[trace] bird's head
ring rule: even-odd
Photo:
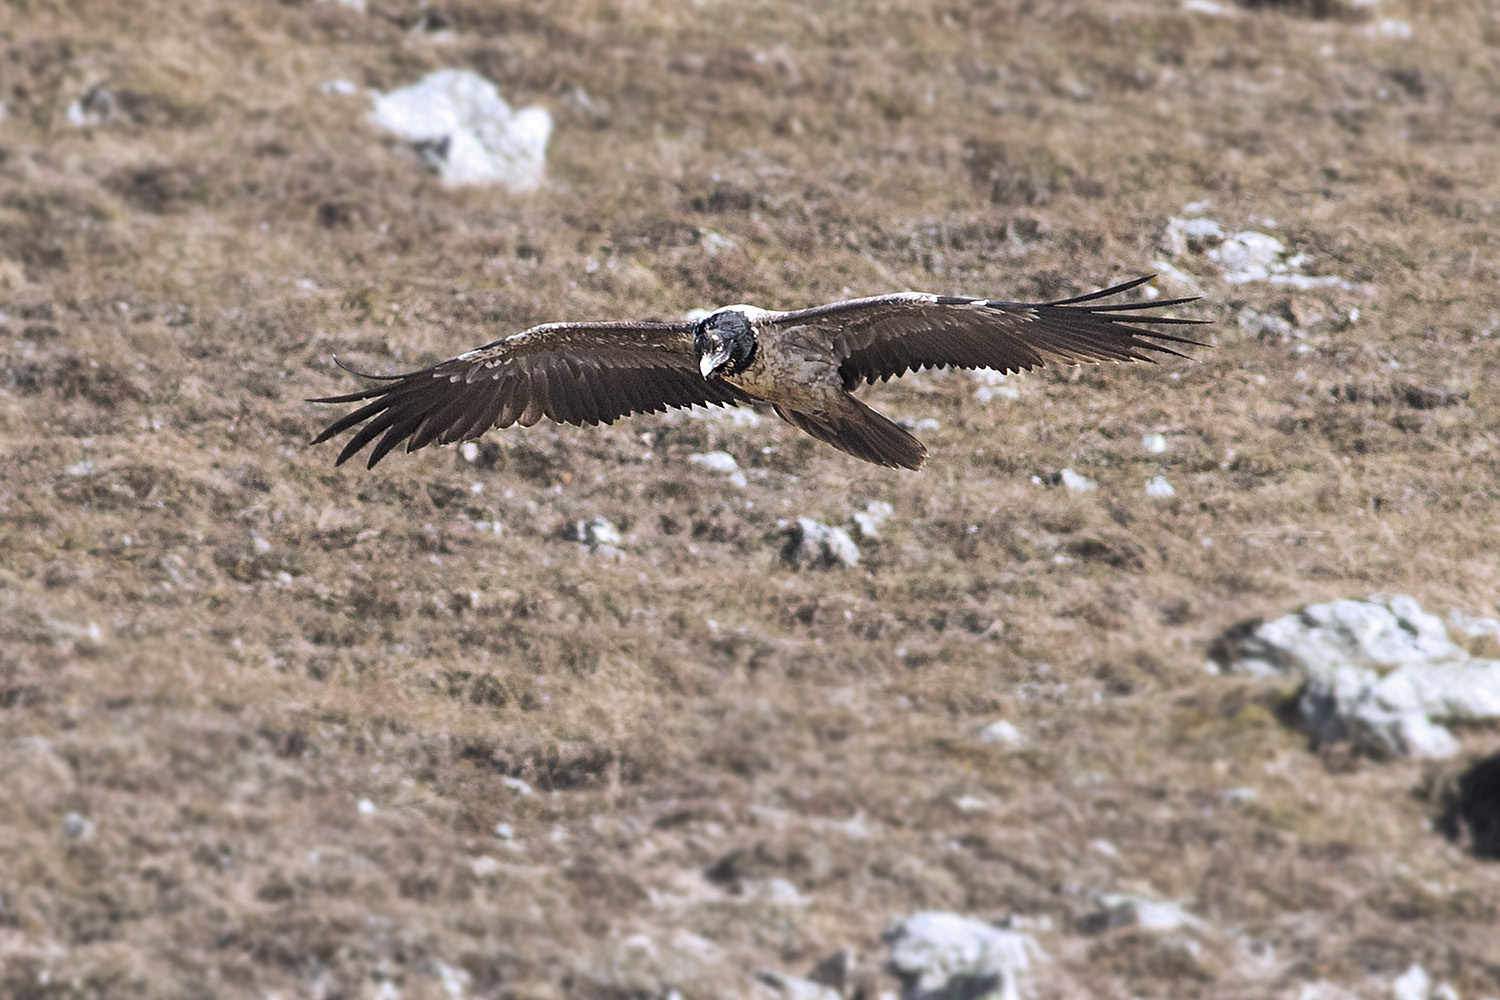
[[[701,373],[705,379],[716,373],[729,376],[744,370],[753,361],[756,345],[754,333],[744,314],[735,309],[724,309],[710,315],[698,323],[695,329],[695,348]]]

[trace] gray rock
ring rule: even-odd
[[[1256,674],[1318,674],[1346,664],[1380,671],[1408,664],[1465,658],[1468,653],[1450,640],[1442,620],[1423,611],[1414,599],[1407,596],[1377,594],[1364,601],[1344,600],[1307,606],[1299,612],[1262,624],[1238,642],[1231,662],[1224,664],[1237,672]]]
[[[1130,926],[1154,933],[1167,933],[1184,929],[1202,930],[1207,926],[1202,920],[1190,914],[1178,902],[1124,894],[1105,894],[1099,900],[1109,927]]]
[[[978,740],[983,743],[998,745],[1013,749],[1020,749],[1027,745],[1027,739],[1015,725],[1009,721],[1001,719],[991,723],[983,727],[977,734]]]
[[[793,522],[782,522],[781,526],[787,533],[788,540],[781,553],[783,560],[797,568],[829,569],[841,566],[853,566],[858,564],[860,556],[858,548],[846,530],[803,517]]]
[[[787,1000],[841,1000],[840,994],[829,986],[807,979],[786,975],[770,970],[761,970],[756,973],[756,978],[775,989]]]
[[[69,123],[77,127],[88,127],[104,125],[114,121],[118,115],[118,104],[112,92],[101,85],[96,85],[88,90],[83,97],[69,105],[65,114]]]
[[[986,923],[945,912],[924,912],[913,915],[892,927],[885,936],[891,947],[889,963],[891,971],[903,981],[902,1000],[1017,1000],[1033,993],[1031,981],[1032,966],[1047,959],[1037,942],[1028,934],[1002,929]]]
[[[370,118],[375,125],[411,142],[448,186],[500,185],[520,194],[536,190],[543,181],[547,145],[552,128],[551,115],[538,106],[515,111],[501,98],[495,85],[472,71],[452,68],[435,71],[413,85],[375,98]]]
[[[1413,964],[1400,976],[1391,983],[1391,995],[1394,1000],[1430,1000],[1433,992],[1430,976],[1420,964]]]
[[[727,473],[738,471],[739,467],[736,459],[731,454],[722,451],[706,452],[689,455],[689,461],[712,471]]]
[[[854,512],[850,518],[851,526],[862,539],[879,539],[879,527],[895,512],[893,506],[885,501],[875,500],[867,503],[864,509]]]
[[[1280,240],[1266,234],[1253,231],[1242,231],[1226,238],[1221,244],[1206,251],[1205,256],[1220,266],[1222,279],[1230,284],[1269,280],[1273,268],[1281,264],[1287,248]]]
[[[1172,256],[1181,256],[1190,250],[1200,252],[1210,247],[1216,246],[1223,241],[1225,233],[1219,221],[1207,218],[1184,219],[1174,217],[1169,220],[1162,238],[1162,250]]]
[[[1282,317],[1259,312],[1247,306],[1239,310],[1236,320],[1240,330],[1250,336],[1257,337],[1267,334],[1283,340],[1291,339],[1295,331],[1291,322]]]
[[[819,961],[809,973],[807,979],[831,988],[842,997],[851,988],[858,963],[858,954],[850,948],[841,948]]]
[[[611,521],[597,516],[591,519],[576,521],[565,535],[569,540],[576,541],[594,550],[604,549],[611,552],[616,551],[623,538],[618,528]]]
[[[740,471],[737,461],[731,454],[722,451],[706,452],[689,455],[689,461],[702,466],[712,471],[726,474],[729,482],[740,489],[748,486],[748,480],[744,472]]]
[[[1411,596],[1377,594],[1365,601],[1343,600],[1308,606],[1301,611],[1258,626],[1231,641],[1227,639],[1219,663],[1236,672],[1258,675],[1288,675],[1306,680],[1298,710],[1304,725],[1319,743],[1350,739],[1377,756],[1406,756],[1441,759],[1454,756],[1461,747],[1441,721],[1485,722],[1500,719],[1500,660],[1473,657],[1466,648],[1452,641],[1441,618],[1424,611]],[[1476,623],[1468,631],[1484,639],[1487,619],[1459,618],[1459,622]]]
[[[1097,483],[1069,468],[1064,468],[1059,475],[1064,487],[1071,492],[1087,492],[1097,489]]]
[[[92,821],[76,812],[70,812],[65,815],[61,825],[62,831],[68,839],[79,840],[87,839],[94,833],[96,826]]]

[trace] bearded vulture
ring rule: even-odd
[[[785,313],[742,304],[721,308],[699,320],[679,322],[564,322],[539,325],[418,371],[395,375],[354,374],[380,383],[360,391],[312,400],[324,404],[363,404],[331,424],[312,441],[314,445],[357,427],[336,460],[339,465],[374,442],[366,467],[372,467],[403,441],[407,451],[479,437],[491,427],[531,426],[543,417],[567,424],[610,424],[619,417],[680,407],[766,402],[790,424],[851,455],[882,466],[919,469],[927,450],[915,437],[850,394],[862,382],[873,383],[925,368],[987,368],[1009,373],[1055,363],[1150,361],[1152,353],[1185,357],[1169,345],[1204,346],[1196,341],[1150,328],[1208,322],[1143,312],[1193,301],[1192,297],[1149,302],[1105,302],[1154,278],[1149,275],[1093,293],[1041,304],[912,292],[853,299]]]

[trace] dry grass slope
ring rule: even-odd
[[[1468,997],[1500,991],[1500,873],[1432,834],[1434,771],[1315,754],[1277,719],[1284,693],[1203,673],[1205,645],[1234,621],[1329,597],[1406,590],[1436,610],[1495,608],[1500,288],[1495,160],[1500,24],[1486,0],[1381,5],[1412,37],[1293,5],[1249,5],[1209,18],[1164,0],[1039,4],[580,3],[372,0],[365,15],[331,2],[10,0],[0,33],[0,443],[0,995],[28,997],[341,996],[448,996],[628,998],[746,996],[756,967],[800,973],[838,946],[865,952],[870,986],[885,921],[919,907],[1049,919],[1055,995],[1284,996],[1322,978],[1360,989],[1418,962]],[[1019,399],[978,402],[968,375],[931,372],[872,390],[886,413],[936,423],[922,475],[874,470],[782,427],[679,414],[581,430],[540,427],[485,438],[473,463],[448,448],[392,458],[368,475],[303,446],[330,414],[300,400],[346,389],[330,354],[389,371],[436,359],[542,320],[661,315],[738,300],[787,307],[905,287],[1023,299],[1072,294],[1150,269],[1167,219],[1202,198],[1229,228],[1265,227],[1351,289],[1224,284],[1200,266],[1215,345],[1190,364],[1053,371],[1018,381]],[[470,66],[558,116],[546,190],[531,199],[442,189],[413,156],[364,125],[362,100],[320,93],[329,78],[387,90],[443,65]],[[784,517],[839,521],[876,499],[896,510],[854,570],[796,573],[777,560]],[[1219,930],[1196,945],[1090,927],[1098,892],[1176,897]],[[621,562],[564,539],[569,524],[600,515],[624,530]],[[970,737],[992,719],[1010,718],[1032,741],[1015,752]],[[727,450],[748,474],[743,490],[687,456]],[[1241,310],[1287,319],[1294,333],[1246,332]],[[97,87],[89,125],[70,125],[65,109]],[[1078,495],[1054,485],[1065,467],[1100,484]],[[1143,484],[1160,472],[1177,495],[1148,500]]]

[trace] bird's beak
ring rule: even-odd
[[[700,358],[700,371],[705,379],[709,378],[715,370],[728,361],[731,353],[729,344],[721,340],[716,342],[713,350]]]

